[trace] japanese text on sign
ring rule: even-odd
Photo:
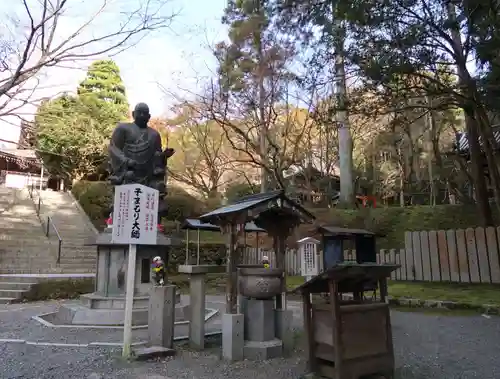
[[[157,227],[158,219],[158,204],[159,194],[157,190],[138,184],[121,185],[115,188],[115,193],[113,215],[113,229],[112,240],[114,243],[135,244],[156,244]]]

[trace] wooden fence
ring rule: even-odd
[[[491,227],[485,228],[474,228],[452,230],[405,232],[405,249],[402,257],[400,253],[400,261],[402,266],[401,275],[406,280],[445,281],[468,283],[500,283],[500,265],[499,261],[500,245],[500,227],[496,228]]]
[[[401,268],[392,273],[391,279],[396,280],[474,283],[500,283],[500,227],[450,230],[405,232],[405,249],[397,249],[381,250],[377,255],[377,263],[395,263],[401,265]],[[275,265],[276,261],[274,252],[262,249],[248,248],[244,260],[245,264],[259,264],[265,254],[271,261],[271,265]],[[285,267],[288,275],[301,275],[299,251],[290,249],[286,255]],[[347,260],[352,260],[355,256],[355,251],[346,250],[343,257]],[[319,252],[320,270],[322,261],[321,252]]]
[[[272,251],[260,248],[247,248],[243,260],[243,264],[257,264],[261,263],[263,255],[269,258],[271,266],[276,266],[276,257],[274,251]],[[294,249],[288,249],[286,253],[285,260],[285,268],[288,275],[301,275],[301,267],[300,256],[298,251]]]

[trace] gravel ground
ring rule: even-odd
[[[299,349],[292,358],[280,359],[257,363],[248,361],[230,364],[219,361],[220,349],[215,346],[200,354],[180,348],[178,356],[172,359],[149,362],[125,362],[119,358],[120,350],[112,349],[53,347],[32,346],[23,344],[0,344],[0,379],[18,378],[33,379],[67,378],[84,379],[159,379],[166,377],[173,379],[299,379],[304,372],[305,354]],[[491,379],[500,378],[500,361],[498,357],[498,342],[500,338],[500,318],[487,318],[480,316],[447,316],[400,312],[393,311],[392,316],[397,370],[396,379]],[[37,308],[19,305],[0,308],[0,339],[13,335],[33,336],[29,340],[56,338],[61,342],[81,343],[85,339],[95,338],[100,333],[101,340],[109,342],[109,331],[84,331],[60,328],[56,334],[51,334],[55,329],[46,328],[28,319],[34,314],[39,314],[56,307],[57,302],[36,304]],[[298,313],[299,309],[291,304]]]

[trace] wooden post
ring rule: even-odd
[[[387,285],[387,280],[386,278],[382,278],[379,282],[381,303],[382,302],[385,303],[387,302],[387,296],[388,292]]]
[[[308,357],[307,368],[310,373],[315,373],[317,370],[316,365],[316,361],[314,347],[315,349],[314,334],[314,329],[312,321],[312,311],[311,296],[312,296],[309,292],[305,291],[302,295],[303,306],[304,322],[304,327],[306,334],[307,341]]]
[[[340,307],[338,287],[338,283],[330,279],[328,285],[329,283],[330,300],[330,304],[332,312],[332,323],[333,321],[332,329],[333,333],[332,333],[334,349],[335,365],[336,378],[341,378],[343,362],[342,361],[343,354],[342,353],[343,348],[342,343],[341,333],[342,329],[342,324]]]
[[[189,263],[188,258],[189,260],[189,229],[186,229],[186,251],[185,264],[188,265]]]
[[[226,314],[235,314],[237,311],[237,301],[236,290],[237,290],[234,276],[233,274],[235,270],[235,250],[236,234],[235,225],[232,224],[227,226],[226,230],[229,230],[228,241],[227,263],[226,272],[227,276],[226,281]]]
[[[278,268],[283,269],[283,273],[282,294],[278,295],[279,301],[277,299],[276,309],[287,309],[286,298],[286,269],[285,265],[286,243],[286,235],[280,234],[276,237],[277,239],[276,259]]]
[[[387,346],[387,350],[391,358],[393,366],[394,364],[394,351],[392,333],[392,327],[391,323],[390,310],[389,306],[387,306],[386,311],[386,323],[385,328],[386,326]],[[388,296],[387,278],[383,278],[379,281],[380,289],[381,302],[388,303],[387,294]],[[394,369],[389,372],[385,373],[385,376],[390,379],[394,378]]]

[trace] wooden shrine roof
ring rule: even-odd
[[[361,229],[355,229],[338,227],[334,226],[324,225],[318,227],[317,230],[321,234],[329,236],[345,236],[368,235],[375,235],[375,233],[367,230]]]
[[[400,267],[400,265],[390,264],[365,263],[359,264],[343,263],[335,266],[314,277],[310,280],[298,287],[288,292],[299,293],[305,292],[312,293],[320,293],[329,292],[329,282],[334,281],[344,288],[370,281],[378,280],[389,277],[391,273]]]
[[[253,221],[261,212],[282,209],[292,211],[296,214],[300,214],[301,217],[307,221],[311,221],[315,219],[314,215],[299,204],[286,196],[283,190],[268,192],[243,197],[232,203],[216,209],[199,217],[202,222],[206,222],[214,224],[218,224],[222,221],[226,221],[241,214],[241,219],[247,221]]]
[[[217,232],[215,231],[220,231],[220,227],[216,225],[209,223],[205,223],[197,219],[186,219],[181,225],[181,229],[188,230],[195,230],[212,231]],[[248,222],[245,226],[245,232],[267,232],[262,228],[257,227],[254,222]]]

